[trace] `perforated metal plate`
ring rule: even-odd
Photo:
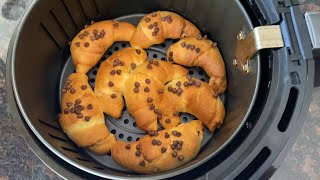
[[[111,132],[116,136],[117,140],[125,141],[130,142],[139,140],[143,136],[147,134],[138,128],[133,117],[129,113],[125,106],[120,119],[115,119],[107,115],[105,115],[106,124]],[[127,47],[130,47],[129,43],[123,42],[115,43],[108,49],[103,57],[96,66],[91,69],[88,73],[89,81],[90,86],[94,89],[96,75],[101,63],[106,60],[113,54],[117,51]],[[176,41],[173,40],[166,40],[163,44],[154,46],[147,50],[148,59],[158,59],[165,60],[166,56],[167,49]],[[89,155],[97,161],[106,166],[114,169],[124,171],[128,171],[128,170],[120,166],[115,162],[113,160],[110,154],[103,156],[98,156],[88,151],[86,151]],[[64,85],[66,79],[71,73],[75,72],[75,67],[72,62],[71,57],[67,62],[62,73],[61,78],[60,85],[60,89],[62,89]],[[189,74],[196,78],[208,83],[209,82],[209,78],[206,74],[201,68],[195,67],[186,68],[189,70]],[[139,14],[125,17],[118,19],[136,24],[140,20],[143,15]],[[201,148],[203,149],[208,142],[213,140],[210,138],[214,135],[206,128],[205,129],[204,136]],[[189,122],[197,118],[193,117],[195,116],[185,113],[180,113],[180,122],[183,123]],[[163,129],[162,128],[159,123],[159,130]],[[219,97],[224,101],[224,96]],[[61,97],[61,94],[58,95]]]

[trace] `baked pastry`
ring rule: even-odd
[[[195,120],[188,123],[179,125],[179,126],[157,132],[157,131],[151,133],[143,137],[139,141],[128,143],[119,141],[114,144],[111,151],[113,159],[119,164],[136,172],[147,174],[162,172],[173,169],[186,163],[193,159],[198,153],[200,149],[203,136],[203,129],[201,121]]]
[[[167,55],[167,60],[170,62],[174,62],[181,65],[190,67],[191,66],[197,66],[203,68],[204,70],[210,78],[209,85],[212,86],[215,91],[220,94],[226,90],[227,84],[225,66],[223,59],[220,53],[216,43],[200,36],[198,37],[190,37],[182,39],[168,48]]]
[[[110,152],[112,146],[116,140],[114,135],[110,133],[108,129],[105,124],[104,114],[100,106],[99,102],[88,83],[88,78],[85,74],[79,73],[72,73],[67,79],[65,86],[62,90],[61,110],[61,114],[59,120],[61,126],[63,130],[68,136],[71,140],[75,142],[79,147],[87,148],[91,151],[97,154],[106,154]]]
[[[157,120],[161,116],[158,110],[158,106],[161,100],[164,90],[164,84],[176,78],[186,75],[188,72],[186,69],[179,65],[175,65],[161,60],[148,60],[148,61],[139,66],[133,71],[132,71],[125,84],[124,93],[124,97],[126,101],[128,112],[134,117],[138,127],[145,131],[154,131],[158,129]]]
[[[176,39],[186,37],[196,37],[201,34],[197,27],[179,15],[175,13],[166,11],[157,11],[146,15],[142,19],[139,23],[131,39],[130,43],[132,47],[139,47],[144,49],[153,46],[151,45],[159,44],[163,43],[166,39]]]
[[[96,65],[107,49],[116,41],[129,41],[131,38],[135,30],[135,27],[129,23],[125,22],[120,22],[112,20],[107,20],[105,21],[98,22],[87,27],[80,32],[72,41],[70,49],[71,49],[71,53],[73,62],[76,67],[76,72],[81,73],[87,73],[92,67]]]
[[[164,93],[159,108],[162,117],[160,120],[161,125],[165,128],[169,128],[177,126],[179,123],[179,112],[186,112],[191,114],[195,116],[204,123],[212,133],[216,128],[220,127],[224,119],[225,115],[225,111],[223,103],[217,95],[208,84],[201,81],[197,79],[193,78],[189,75],[178,78],[173,80],[167,84],[166,84]]]
[[[130,72],[138,66],[147,60],[147,54],[144,50],[140,49],[130,48],[126,48],[118,51],[106,60],[102,62],[99,68],[97,73],[95,86],[94,91],[96,95],[100,102],[102,108],[105,113],[115,118],[120,118],[122,110],[124,106],[123,93],[124,85],[128,77]]]

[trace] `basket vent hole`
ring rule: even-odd
[[[134,127],[137,127],[137,125],[135,121],[133,124]]]
[[[94,83],[95,81],[95,79],[93,77],[91,80],[90,78],[90,83]]]
[[[165,57],[162,57],[161,60],[165,60]]]
[[[191,69],[189,72],[190,75],[193,75],[194,73]]]
[[[153,54],[153,58],[157,58],[159,56],[157,54]]]
[[[101,63],[99,61],[96,66],[98,68],[99,68]]]
[[[183,121],[186,122],[187,122],[188,118],[187,117],[183,117]]]
[[[136,141],[139,141],[140,138],[136,138]]]
[[[128,118],[127,120],[126,118],[124,121],[125,124],[128,124],[129,122]]]
[[[114,47],[114,50],[117,51],[119,50],[119,47]]]
[[[97,73],[96,69],[94,72],[93,70],[93,74],[96,75]]]
[[[126,44],[124,43],[121,44],[122,47],[126,47]]]
[[[206,82],[204,78],[201,78],[201,81]]]
[[[203,75],[204,73],[201,69],[198,73],[199,75]]]
[[[161,47],[165,48],[167,46],[165,45],[167,44],[163,43],[162,42]]]
[[[116,130],[114,129],[112,129],[111,132],[112,134],[116,134]]]
[[[124,105],[123,110],[124,111],[128,110],[127,109]]]
[[[110,57],[112,54],[112,52],[110,51],[107,53]]]
[[[130,135],[128,138],[127,136],[127,141],[131,142],[132,141],[132,137]]]
[[[119,133],[119,138],[122,139],[123,139],[124,135],[121,133],[120,135]]]
[[[105,61],[107,58],[103,56],[101,59],[101,61]]]

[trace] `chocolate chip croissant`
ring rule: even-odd
[[[220,94],[226,90],[227,84],[225,66],[223,59],[220,53],[216,43],[209,40],[200,36],[196,38],[194,37],[190,37],[182,39],[168,48],[167,55],[167,60],[170,62],[174,62],[181,65],[190,67],[191,66],[197,66],[203,68],[210,78],[209,85],[212,86],[215,91]]]
[[[166,83],[176,78],[186,75],[189,72],[181,66],[172,64],[161,60],[149,60],[142,64],[132,71],[127,80],[125,84],[124,93],[124,97],[126,101],[128,112],[134,117],[138,127],[146,132],[151,130],[154,131],[158,129],[157,120],[161,118],[161,114],[159,112],[158,107],[163,95],[165,82]]]
[[[94,91],[96,95],[100,102],[102,108],[105,113],[115,118],[120,118],[122,110],[124,106],[123,91],[125,83],[129,76],[130,72],[147,60],[147,54],[144,50],[140,49],[130,48],[126,48],[118,51],[106,60],[102,62],[99,68],[97,73],[95,86]]]
[[[129,23],[125,22],[119,22],[112,20],[107,20],[105,21],[98,22],[87,27],[80,32],[72,41],[70,48],[73,62],[76,67],[76,72],[83,73],[87,73],[92,67],[96,65],[101,58],[105,52],[114,42],[119,41],[129,41],[131,38],[135,30],[135,27]]]
[[[205,126],[212,132],[222,124],[225,116],[225,110],[223,102],[221,100],[208,84],[201,81],[197,79],[193,78],[189,75],[185,76],[187,77],[182,77],[175,79],[167,84],[166,84],[164,93],[159,107],[162,117],[160,120],[161,125],[165,128],[169,128],[177,126],[179,123],[179,112],[186,112],[191,114],[195,116],[202,121]]]
[[[59,120],[61,126],[63,130],[68,136],[71,140],[75,142],[79,147],[87,148],[91,151],[97,154],[105,154],[109,153],[112,147],[116,140],[115,136],[111,134],[106,126],[103,112],[100,106],[99,102],[88,83],[88,78],[85,74],[79,73],[74,73],[69,76],[63,89],[62,88],[61,114]]]
[[[131,47],[139,47],[145,49],[151,47],[152,45],[159,44],[163,43],[166,39],[176,39],[186,37],[196,37],[201,34],[197,27],[179,15],[175,13],[166,11],[158,11],[145,15],[139,23],[130,41]]]
[[[111,151],[113,159],[119,164],[136,172],[147,174],[162,172],[170,170],[180,166],[192,160],[198,153],[200,149],[203,136],[203,129],[201,121],[195,120],[188,123],[179,125],[179,126],[157,132],[153,132],[143,137],[139,141],[128,143],[119,141],[114,144]]]

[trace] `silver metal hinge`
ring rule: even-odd
[[[254,28],[246,37],[246,35],[243,31],[239,33],[237,37],[236,52],[236,57],[233,61],[233,64],[245,72],[248,73],[250,72],[249,62],[250,60],[259,50],[271,48],[279,48],[284,47],[284,42],[282,37],[281,30],[279,25],[271,25],[269,26],[262,26]]]

